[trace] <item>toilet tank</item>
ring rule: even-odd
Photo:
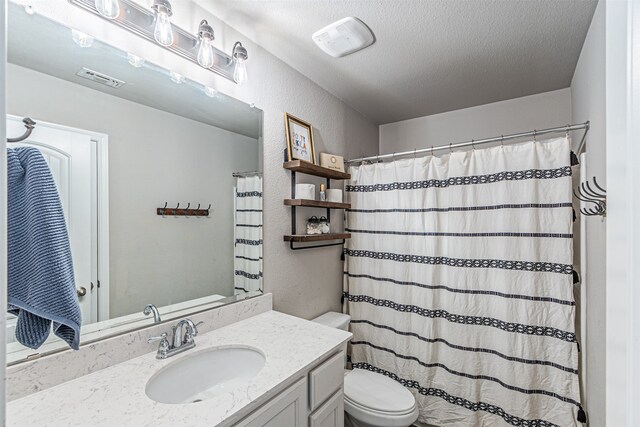
[[[348,328],[350,320],[350,316],[346,314],[335,312],[328,312],[324,314],[311,320],[314,322],[322,324],[331,327],[346,331],[348,331]],[[345,343],[341,349],[344,353],[345,358],[344,363],[345,369],[347,365],[346,355],[347,357],[347,343]]]
[[[350,320],[350,316],[346,314],[335,312],[328,312],[311,320],[318,323],[331,327],[346,331],[348,331],[348,328]]]

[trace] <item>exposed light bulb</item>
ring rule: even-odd
[[[74,29],[72,29],[72,38],[75,43],[81,47],[86,48],[91,47],[95,39],[91,36]]]
[[[204,91],[207,96],[211,97],[215,97],[218,91],[211,87],[204,87]]]
[[[173,82],[177,84],[180,84],[184,82],[185,81],[185,77],[177,72],[171,71],[170,73],[170,77]]]
[[[236,58],[235,61],[234,79],[236,83],[241,84],[247,81],[248,77],[246,67],[245,59],[241,58]]]
[[[197,60],[200,65],[205,68],[210,68],[214,63],[214,54],[212,46],[210,41],[206,39],[201,39],[199,48],[197,56]]]
[[[173,44],[173,33],[171,23],[169,17],[170,15],[165,10],[159,9],[156,14],[156,20],[154,30],[154,37],[156,41],[160,44],[164,46],[169,46]]]
[[[95,0],[95,6],[99,13],[106,18],[111,19],[117,18],[120,13],[120,8],[118,0]]]
[[[35,12],[32,6],[30,5],[25,5],[24,8],[25,12],[29,15],[33,15]]]
[[[214,53],[212,43],[214,39],[214,30],[208,23],[206,20],[202,20],[199,25],[198,32],[199,46],[197,56],[197,60],[200,65],[205,68],[210,68],[214,63]]]
[[[145,61],[144,59],[131,53],[127,53],[127,58],[129,63],[133,66],[137,68],[141,67],[144,65]]]

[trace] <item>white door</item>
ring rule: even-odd
[[[47,161],[57,186],[64,211],[70,239],[76,285],[78,290],[83,324],[97,321],[97,274],[98,270],[97,259],[98,252],[97,231],[98,218],[97,199],[97,165],[96,142],[89,133],[59,126],[38,122],[30,137],[24,141],[8,144],[9,149],[24,146],[37,148]],[[21,117],[7,116],[7,135],[13,136],[22,135],[25,131]],[[7,337],[11,339],[13,333]]]

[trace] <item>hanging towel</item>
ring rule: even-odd
[[[48,337],[53,322],[53,332],[75,349],[79,349],[81,314],[76,292],[70,246],[64,215],[54,179],[42,154],[35,148],[21,147],[7,150],[8,174],[8,312],[17,316],[16,339],[22,344],[33,349],[40,347]]]

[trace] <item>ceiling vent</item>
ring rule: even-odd
[[[102,73],[97,72],[87,68],[83,67],[80,71],[75,74],[78,76],[87,79],[106,86],[113,88],[119,88],[125,84],[125,82]]]
[[[363,22],[356,18],[352,17],[347,17],[331,24],[313,34],[312,38],[321,50],[334,57],[342,57],[363,49],[374,43],[375,38],[372,32]]]

